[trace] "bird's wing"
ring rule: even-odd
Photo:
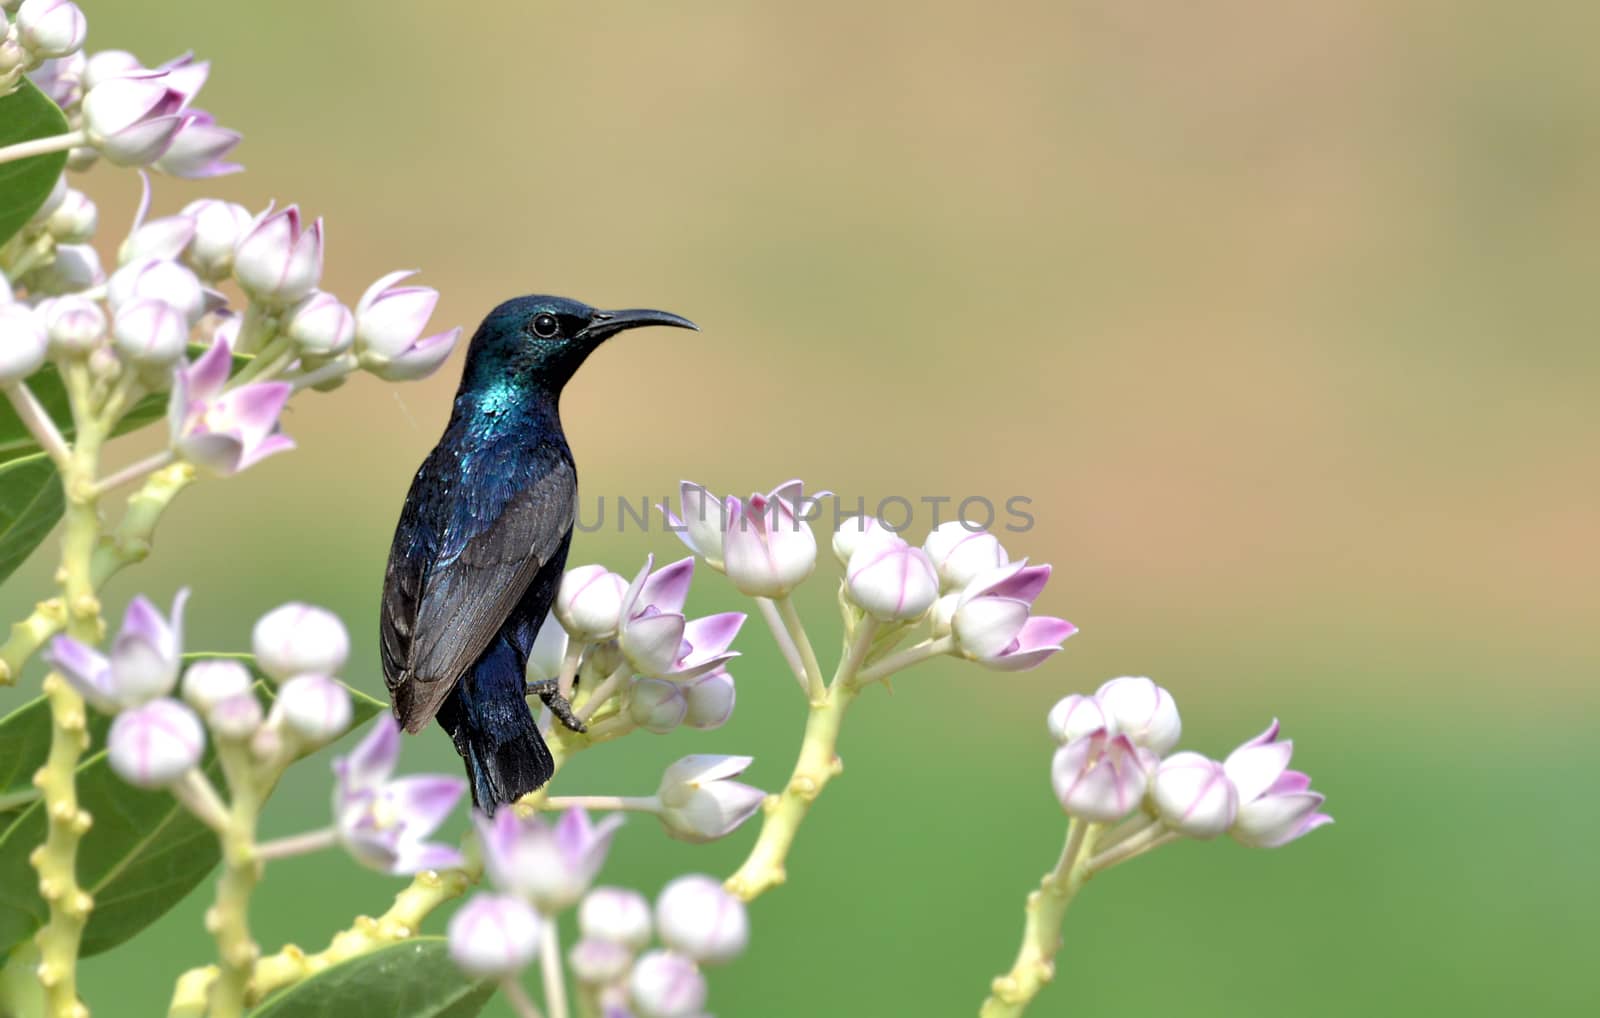
[[[570,460],[558,455],[540,476],[512,489],[506,498],[457,509],[463,516],[441,535],[438,558],[397,562],[408,557],[392,554],[383,603],[383,648],[386,674],[397,714],[407,730],[419,731],[434,715],[457,681],[477,660],[497,634],[540,569],[555,556],[574,521],[576,478]]]

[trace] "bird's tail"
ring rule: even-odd
[[[491,816],[501,804],[512,803],[544,785],[554,774],[554,761],[525,700],[522,667],[508,645],[498,641],[450,693],[438,715],[439,721],[451,734],[459,754],[463,757],[476,806]]]

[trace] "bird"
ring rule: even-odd
[[[558,412],[562,390],[595,348],[619,332],[647,326],[699,328],[679,315],[651,309],[600,310],[573,299],[531,294],[505,301],[487,315],[468,345],[462,376],[445,431],[414,476],[399,515],[386,567],[380,610],[381,659],[394,716],[407,733],[419,733],[435,718],[449,734],[465,764],[474,804],[487,815],[541,787],[552,777],[555,764],[526,697],[537,694],[567,727],[583,730],[554,682],[527,684],[524,669],[535,638],[545,622],[563,576],[577,512],[577,472]]]

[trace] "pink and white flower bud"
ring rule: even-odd
[[[223,699],[213,705],[206,714],[207,723],[218,738],[241,741],[251,738],[260,730],[264,720],[263,709],[252,692],[244,693]]]
[[[97,84],[88,90],[81,104],[84,127],[89,145],[114,164],[125,166],[145,166],[161,157],[184,124],[183,108],[187,100],[181,92],[167,86],[163,76],[112,78]]]
[[[1032,604],[1045,586],[1051,571],[1049,566],[1028,566],[1024,560],[985,571],[963,588],[951,620],[951,632],[960,654],[997,670],[1012,671],[1031,669],[1061,649],[1062,642],[1077,632],[1076,626],[1060,618],[1031,615]]]
[[[711,730],[722,727],[730,718],[735,706],[736,692],[734,679],[724,668],[719,669],[684,683],[681,688],[688,707],[682,723],[688,727],[700,730]]]
[[[302,673],[337,674],[347,661],[350,643],[347,630],[338,616],[326,609],[298,602],[290,602],[270,611],[259,619],[252,632],[252,647],[258,667],[267,675],[281,681]]]
[[[47,332],[51,350],[57,354],[80,355],[95,349],[106,334],[107,320],[99,304],[77,293],[42,301],[37,309]]]
[[[568,953],[568,961],[574,977],[581,983],[593,986],[603,986],[613,983],[627,975],[633,962],[633,951],[622,944],[607,940],[594,939],[586,936],[578,941]]]
[[[671,951],[653,950],[640,957],[629,977],[629,999],[641,1018],[689,1018],[700,1013],[707,998],[706,980],[693,961]]]
[[[1125,735],[1112,736],[1102,730],[1069,743],[1057,750],[1052,762],[1052,784],[1063,809],[1071,816],[1093,822],[1111,822],[1125,817],[1138,806],[1147,788],[1148,772],[1154,765],[1154,756],[1137,746]]]
[[[173,451],[187,461],[219,475],[231,475],[271,455],[293,448],[293,441],[278,431],[278,419],[293,387],[283,382],[253,382],[227,391],[232,360],[226,322],[213,337],[213,343],[193,363],[174,372],[168,403],[169,438]]]
[[[272,721],[280,723],[307,745],[318,746],[333,740],[349,728],[352,718],[352,706],[348,691],[337,681],[324,675],[306,674],[293,677],[279,687],[272,713]]]
[[[41,292],[61,294],[79,292],[104,282],[105,278],[98,253],[93,247],[85,244],[62,244],[57,246],[54,259],[33,277],[38,281]]]
[[[83,88],[89,89],[108,81],[142,74],[146,69],[132,53],[122,50],[103,50],[88,56],[81,73]]]
[[[849,596],[872,617],[884,622],[910,622],[921,618],[939,597],[939,581],[932,562],[922,549],[914,548],[898,537],[876,538],[867,536],[859,544],[847,565],[846,588]]]
[[[1197,753],[1181,752],[1163,761],[1151,779],[1150,796],[1160,818],[1170,828],[1192,838],[1209,839],[1222,834],[1234,823],[1238,809],[1238,794],[1222,765]]]
[[[196,224],[189,215],[179,214],[144,221],[135,228],[118,248],[118,265],[125,265],[142,260],[176,261],[192,242],[196,232]]]
[[[749,944],[749,923],[744,903],[725,889],[720,881],[704,875],[686,875],[670,882],[657,899],[655,914],[660,938],[665,946],[701,964],[723,964],[739,956]]]
[[[624,818],[614,813],[593,824],[582,807],[569,808],[553,826],[537,815],[521,818],[512,809],[501,809],[493,819],[475,813],[473,818],[481,837],[485,870],[495,886],[532,901],[541,911],[550,916],[577,903],[588,890],[603,863],[616,830]]]
[[[340,354],[351,347],[354,336],[354,318],[350,311],[332,294],[319,290],[311,293],[286,312],[283,331],[303,352],[320,356],[330,356]]]
[[[204,716],[209,716],[215,705],[224,700],[251,693],[253,679],[247,667],[241,661],[229,659],[206,659],[191,664],[183,673],[182,698]]]
[[[682,723],[687,713],[687,704],[684,694],[676,683],[660,679],[642,678],[633,683],[628,702],[629,716],[636,724],[658,734],[670,732]]]
[[[309,294],[319,283],[323,265],[323,230],[321,218],[304,228],[298,206],[291,205],[280,211],[266,210],[239,241],[234,256],[233,273],[241,287],[254,299],[269,306],[282,307],[292,304]]]
[[[665,769],[657,794],[662,806],[658,816],[670,837],[691,842],[706,842],[726,836],[754,814],[766,797],[761,790],[732,780],[750,765],[752,757],[701,754],[684,757]]]
[[[531,682],[559,678],[570,643],[566,631],[552,614],[546,616],[540,627],[529,652],[526,670],[527,681]]]
[[[200,763],[205,745],[204,731],[199,718],[188,706],[172,699],[157,699],[118,714],[112,724],[107,737],[107,756],[112,769],[129,784],[148,789],[167,787]]]
[[[887,530],[877,518],[864,515],[854,515],[843,520],[833,537],[831,546],[835,556],[842,566],[848,566],[851,557],[865,540],[881,537],[896,537],[893,533]]]
[[[1288,769],[1293,747],[1291,740],[1278,740],[1279,726],[1275,719],[1264,732],[1235,749],[1224,762],[1224,770],[1237,789],[1239,801],[1238,814],[1229,833],[1240,843],[1253,847],[1279,847],[1333,821],[1331,817],[1319,811],[1326,797],[1310,789],[1309,775]]]
[[[70,637],[60,636],[53,639],[45,658],[89,704],[108,714],[167,696],[177,683],[182,653],[182,612],[189,592],[180,589],[174,600],[169,621],[145,596],[136,596],[129,604],[108,656]]]
[[[81,101],[83,93],[82,76],[88,61],[81,50],[61,58],[47,60],[29,74],[30,79],[49,98],[65,111],[72,112]]]
[[[449,356],[460,333],[459,328],[429,336],[423,335],[438,299],[437,291],[427,287],[396,285],[414,273],[414,269],[387,274],[369,287],[358,302],[355,312],[355,343],[362,367],[381,378],[392,381],[415,380],[431,374]]]
[[[999,540],[985,530],[969,528],[962,520],[946,522],[935,529],[926,538],[923,546],[937,570],[945,591],[960,590],[984,572],[1009,563],[1009,557]]]
[[[808,522],[802,517],[803,483],[795,479],[766,494],[753,494],[747,501],[730,496],[725,500],[726,523],[723,537],[724,571],[736,588],[747,596],[777,598],[785,596],[807,578],[814,570],[817,551],[815,539]]]
[[[1161,755],[1173,748],[1181,737],[1181,722],[1175,702],[1171,694],[1146,677],[1121,677],[1107,681],[1096,692],[1096,697],[1115,721],[1116,732],[1128,735],[1135,743]]]
[[[114,312],[135,300],[142,298],[155,299],[181,311],[190,327],[199,322],[206,312],[207,302],[199,280],[189,269],[174,261],[147,258],[127,263],[111,275],[107,285],[107,300]]]
[[[650,906],[642,894],[625,888],[602,886],[593,889],[583,898],[578,910],[578,928],[584,938],[618,944],[635,951],[643,949],[651,940],[652,928]]]
[[[168,175],[185,179],[205,179],[238,172],[244,168],[240,164],[226,161],[226,157],[243,137],[238,132],[221,127],[210,113],[199,109],[188,109],[182,126],[164,153],[152,163],[152,168]]]
[[[34,212],[27,223],[31,227],[42,228],[47,224],[50,217],[62,204],[70,188],[65,173],[56,178],[51,190],[41,204]]]
[[[447,929],[448,950],[456,965],[469,976],[482,979],[499,979],[513,976],[527,966],[538,954],[544,933],[544,920],[524,901],[509,895],[480,892],[474,895],[452,916]]]
[[[232,270],[235,249],[239,241],[252,227],[254,216],[240,204],[214,199],[201,199],[184,207],[181,214],[194,224],[193,236],[186,253],[186,259],[191,268],[204,279],[214,282],[227,278]]]
[[[675,514],[664,502],[659,508],[667,520],[669,527],[690,550],[697,554],[712,568],[718,571],[723,570],[723,536],[726,526],[726,508],[722,500],[697,483],[685,480],[680,483],[679,514]]]
[[[599,565],[587,565],[566,571],[553,608],[557,618],[573,638],[586,642],[596,642],[614,637],[617,632],[622,605],[629,588],[629,581]]]
[[[26,378],[43,366],[49,350],[49,339],[43,323],[33,309],[18,303],[0,304],[0,384],[18,382]]]
[[[186,350],[190,326],[184,311],[154,297],[140,297],[128,301],[115,311],[112,333],[114,345],[119,354],[135,364],[150,367],[163,367],[171,365],[181,359]]]
[[[69,188],[60,204],[50,215],[45,224],[46,230],[60,243],[85,243],[92,239],[98,223],[98,212],[95,203],[82,192]]]
[[[36,58],[61,58],[81,50],[87,33],[87,20],[77,5],[69,0],[25,0],[16,10],[15,23],[19,42]]]
[[[1047,726],[1052,736],[1059,744],[1064,745],[1100,730],[1117,733],[1115,721],[1096,697],[1072,694],[1059,701],[1052,708],[1047,718]]]

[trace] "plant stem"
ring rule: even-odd
[[[136,462],[98,481],[94,489],[96,495],[102,495],[124,484],[138,480],[157,470],[164,468],[174,462],[175,454],[170,450],[164,450],[145,459]]]
[[[81,934],[94,904],[91,896],[76,883],[77,844],[92,822],[91,816],[77,805],[74,771],[89,741],[84,702],[59,674],[52,673],[43,681],[52,716],[51,741],[46,763],[34,780],[43,795],[47,822],[46,839],[30,857],[39,877],[39,888],[50,913],[35,939],[41,958],[37,972],[46,997],[46,1013],[54,1018],[83,1018],[88,1012],[77,996],[76,967]],[[82,365],[68,364],[63,374],[77,427],[76,442],[61,474],[67,505],[59,573],[65,626],[71,636],[91,646],[102,639],[100,608],[91,573],[91,563],[101,531],[97,505],[86,489],[97,471],[98,456],[108,428],[89,411],[89,376]]]
[[[356,364],[353,358],[348,356],[342,356],[318,367],[302,373],[288,380],[293,386],[296,392],[351,374],[356,370]]]
[[[3,386],[4,392],[18,416],[34,439],[49,455],[63,476],[71,464],[71,451],[57,427],[25,382],[18,381]]]
[[[815,651],[791,597],[785,596],[774,601],[785,631],[800,654],[808,695],[813,704],[822,700],[827,693]]]
[[[248,903],[261,876],[263,864],[256,852],[255,839],[257,820],[263,801],[262,786],[246,746],[235,741],[217,740],[217,752],[227,778],[232,801],[227,827],[220,837],[224,871],[218,885],[215,903],[206,915],[206,924],[218,946],[219,970],[210,992],[210,1018],[240,1018],[247,1005],[247,990],[259,953],[248,926]]]
[[[1079,890],[1090,876],[1087,860],[1103,827],[1074,819],[1070,824],[1065,845],[1055,868],[1045,875],[1039,888],[1028,895],[1022,944],[1012,968],[992,982],[990,996],[980,1008],[980,1018],[1014,1018],[1023,1014],[1025,1008],[1054,975],[1054,959],[1062,944],[1061,927],[1065,912]]]
[[[514,977],[509,977],[501,983],[501,989],[519,1018],[545,1018],[520,982]]]
[[[1124,839],[1112,847],[1099,853],[1084,863],[1089,875],[1094,875],[1178,839],[1182,835],[1157,823],[1151,825]]]
[[[228,809],[203,772],[196,768],[186,773],[171,789],[173,795],[198,818],[219,834],[225,832],[229,823]]]
[[[86,144],[88,135],[83,131],[79,130],[49,137],[29,140],[0,148],[0,164],[32,157],[61,151]]]
[[[559,933],[557,924],[552,921],[547,923],[541,941],[541,974],[549,1018],[569,1018],[566,989],[561,962]]]
[[[874,682],[926,660],[949,652],[954,646],[953,637],[945,636],[921,642],[889,656],[861,671],[857,680],[863,684]]]
[[[587,722],[611,696],[627,677],[630,667],[624,662],[601,682],[574,713],[579,721]]]
[[[662,804],[656,796],[552,796],[545,799],[541,804],[541,808],[547,810],[557,810],[578,807],[588,810],[607,811],[620,811],[657,812]]]
[[[256,854],[263,862],[316,852],[334,846],[337,842],[337,832],[332,826],[321,829],[275,839],[257,845]]]
[[[798,650],[788,633],[773,601],[767,598],[758,597],[754,599],[762,616],[772,633],[781,653],[803,692],[809,693],[806,672]]]

